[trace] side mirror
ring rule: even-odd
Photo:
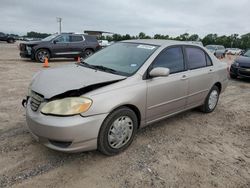
[[[170,72],[169,68],[157,67],[158,68],[153,68],[150,72],[150,74],[149,72],[150,77],[167,77],[170,73]]]
[[[57,40],[53,40],[53,44],[56,44],[58,41]]]

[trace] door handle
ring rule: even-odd
[[[182,75],[181,80],[186,80],[188,77],[186,75]]]
[[[213,69],[209,69],[209,72],[207,73],[211,74],[213,71]]]

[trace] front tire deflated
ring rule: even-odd
[[[98,138],[98,150],[104,154],[107,155],[115,155],[121,152],[127,148],[132,142],[133,140],[138,127],[138,119],[134,111],[129,108],[125,107],[122,107],[117,109],[110,114],[104,121],[101,127]]]

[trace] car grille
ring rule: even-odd
[[[34,111],[37,111],[40,105],[44,100],[44,97],[41,95],[32,91],[30,105],[31,105],[31,109]]]

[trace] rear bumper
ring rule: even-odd
[[[56,150],[66,152],[76,152],[93,150],[97,149],[97,140],[100,128],[103,122],[107,115],[108,114],[103,114],[87,117],[83,117],[78,115],[67,117],[49,116],[41,114],[39,111],[35,112],[31,110],[29,102],[26,108],[26,119],[28,128],[33,136],[37,141],[50,148]]]

